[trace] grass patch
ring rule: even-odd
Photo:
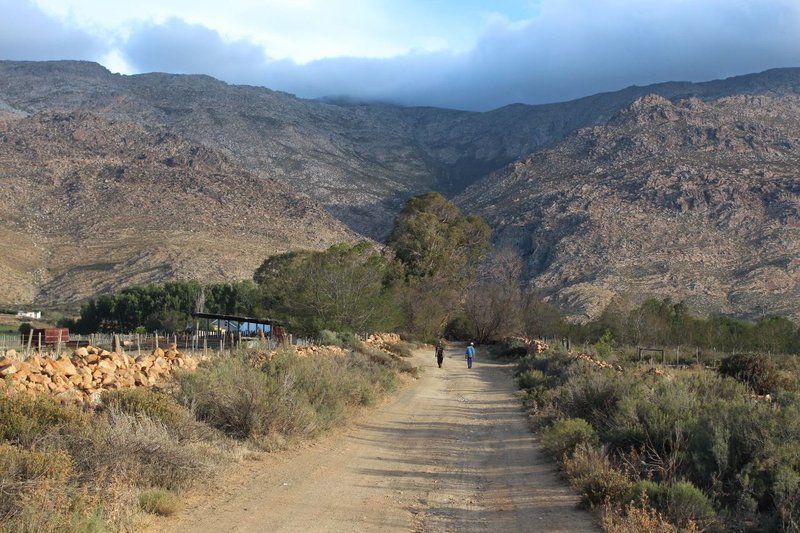
[[[141,492],[138,499],[140,508],[145,512],[151,514],[155,514],[161,516],[169,516],[175,513],[178,509],[179,501],[176,495],[172,492],[161,489],[152,489]]]

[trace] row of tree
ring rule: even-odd
[[[79,333],[88,333],[105,331],[128,332],[139,330],[173,332],[184,331],[192,325],[191,313],[195,311],[202,300],[205,312],[252,315],[259,312],[259,298],[257,286],[251,281],[209,284],[203,285],[194,281],[184,281],[128,287],[115,294],[103,295],[84,304],[77,320],[66,319],[60,323]]]
[[[523,262],[517,253],[509,250],[491,251],[489,227],[478,217],[467,216],[436,192],[412,197],[398,217],[384,248],[369,242],[336,245],[324,251],[290,252],[267,258],[254,274],[253,281],[201,285],[193,281],[134,287],[92,300],[83,306],[80,319],[73,326],[79,331],[126,331],[141,328],[164,331],[183,330],[191,324],[190,314],[197,306],[199,294],[204,293],[206,312],[265,316],[282,320],[298,335],[313,336],[323,329],[352,332],[399,330],[429,341],[443,334],[453,338],[490,342],[516,335],[531,337],[568,337],[574,341],[596,342],[601,338],[632,345],[691,346],[724,350],[749,350],[800,353],[800,330],[786,318],[768,317],[753,323],[726,317],[700,318],[692,315],[684,304],[663,300],[649,300],[638,306],[617,297],[598,319],[580,325],[566,320],[558,309],[525,281]]]

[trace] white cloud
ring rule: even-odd
[[[160,71],[210,74],[226,81],[262,85],[308,97],[342,95],[410,104],[485,109],[515,102],[541,103],[563,100],[627,86],[673,80],[697,81],[785,66],[800,66],[800,2],[793,0],[548,0],[517,2],[517,10],[511,10],[512,0],[466,0],[393,2],[389,0],[291,0],[231,0],[228,4],[182,0],[144,0],[116,5],[106,0],[37,0],[47,13],[61,21],[61,25],[30,8],[19,10],[7,0],[0,1],[9,4],[10,17],[0,20],[0,56],[15,58],[95,58],[122,72]],[[25,25],[14,22],[24,11]]]
[[[495,17],[472,49],[466,52],[414,52],[389,58],[339,57],[316,60],[303,65],[290,61],[257,61],[250,42],[228,43],[219,35],[209,31],[198,45],[198,28],[173,20],[168,25],[147,27],[132,42],[148,42],[147,46],[127,47],[125,56],[136,69],[150,70],[162,63],[172,69],[206,72],[230,81],[264,85],[308,97],[347,95],[359,98],[390,100],[403,103],[481,109],[517,102],[547,102],[563,100],[631,85],[673,80],[703,80],[783,66],[800,65],[800,4],[792,0],[674,0],[668,3],[653,0],[633,2],[618,0],[595,0],[590,9],[580,0],[548,0],[541,2],[539,15],[522,24]],[[181,49],[174,56],[164,53],[173,47]],[[195,61],[198,56],[209,61]]]
[[[274,59],[290,59],[302,64],[311,60],[341,56],[390,57],[416,50],[431,50],[451,46],[450,39],[454,32],[445,21],[429,21],[409,2],[406,13],[391,7],[383,0],[231,0],[225,2],[189,0],[139,0],[135,2],[119,2],[104,0],[36,0],[37,4],[49,14],[65,22],[96,34],[107,34],[110,30],[125,38],[131,30],[144,24],[160,24],[172,19],[179,19],[191,24],[202,25],[217,32],[227,41],[247,40],[262,47]],[[477,36],[480,26],[478,19],[469,32],[472,41]]]

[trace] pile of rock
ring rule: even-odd
[[[543,341],[539,340],[533,340],[530,346],[529,351],[533,353],[541,353],[547,351],[550,346]]]
[[[340,356],[344,355],[348,352],[343,348],[338,346],[328,345],[323,345],[319,346],[313,345],[309,345],[305,346],[295,346],[294,348],[297,354],[302,357],[303,356],[317,355]]]
[[[401,340],[400,335],[395,333],[373,333],[368,335],[365,344],[381,349],[383,349],[387,345],[398,344]]]
[[[606,369],[610,368],[619,371],[623,369],[618,365],[613,365],[604,360],[598,359],[587,353],[579,353],[576,358],[587,362],[592,364],[600,368]]]
[[[0,377],[10,377],[11,390],[35,394],[48,393],[56,395],[62,402],[97,402],[102,391],[137,386],[150,386],[168,377],[175,368],[195,369],[198,363],[189,356],[178,351],[174,343],[166,350],[159,348],[135,358],[121,351],[111,352],[92,346],[77,348],[71,356],[66,352],[57,358],[35,355],[24,361],[16,358],[16,353],[7,353],[0,361]]]

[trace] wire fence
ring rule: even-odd
[[[79,347],[92,346],[112,351],[116,338],[127,353],[138,355],[149,353],[158,348],[166,349],[173,346],[179,351],[195,355],[220,355],[234,352],[241,349],[254,349],[272,351],[284,344],[299,346],[314,344],[315,341],[288,335],[279,341],[270,337],[250,337],[239,334],[220,334],[200,331],[201,332],[172,334],[156,333],[95,333],[84,335],[70,333],[55,340],[50,336],[47,341],[40,335],[24,336],[20,334],[0,334],[0,356],[10,350],[16,351],[16,358],[23,359],[35,354],[45,354],[58,355],[67,351],[71,351]]]

